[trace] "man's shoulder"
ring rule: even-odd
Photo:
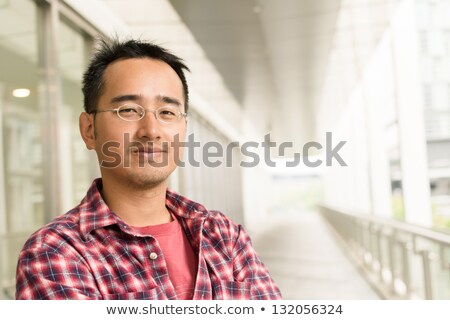
[[[207,219],[216,224],[227,228],[231,228],[235,229],[240,227],[240,225],[236,223],[227,215],[221,211],[217,210],[208,210],[207,215]]]
[[[166,203],[173,213],[184,220],[189,227],[196,230],[203,230],[205,237],[211,240],[216,238],[219,240],[236,238],[241,231],[242,227],[220,210],[209,210],[206,206],[179,194],[171,190],[167,190],[167,197],[170,201]]]
[[[24,245],[24,249],[42,248],[60,244],[63,239],[73,237],[79,234],[80,208],[79,210],[80,205],[63,214],[59,215],[36,231],[29,237]]]

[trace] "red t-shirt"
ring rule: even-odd
[[[134,227],[142,233],[150,235],[157,239],[164,255],[165,261],[167,266],[170,279],[180,300],[185,300],[192,299],[194,291],[198,264],[197,258],[182,227],[176,217],[172,216],[174,220],[168,223],[158,225],[142,227]]]

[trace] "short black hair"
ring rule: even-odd
[[[99,46],[92,58],[86,71],[83,76],[83,85],[82,90],[84,97],[84,108],[87,113],[94,113],[97,109],[97,105],[104,88],[104,80],[103,76],[106,69],[113,61],[135,58],[148,58],[162,61],[168,64],[177,74],[183,84],[185,111],[187,114],[188,108],[188,87],[184,72],[183,70],[190,71],[188,67],[184,64],[183,60],[172,53],[168,50],[160,46],[153,43],[135,39],[120,41],[117,39],[99,39]]]

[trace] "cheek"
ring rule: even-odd
[[[184,126],[182,130],[177,130],[174,134],[174,132],[171,133],[170,138],[168,141],[170,141],[169,145],[171,157],[175,162],[175,163],[179,163],[183,157],[186,147],[185,148],[186,135],[186,131]]]
[[[105,125],[99,126],[96,131],[97,136],[99,140],[106,141],[114,141],[122,143],[128,139],[129,140],[134,138],[134,134],[137,129],[130,125],[125,127],[119,122],[112,122]]]
[[[133,141],[133,137],[129,130],[124,130],[119,126],[102,126],[96,127],[95,143],[97,151],[103,153],[106,147],[119,153],[123,153],[123,149],[131,142]]]
[[[185,124],[179,128],[164,128],[164,136],[163,141],[168,141],[177,143],[178,142],[185,142],[186,130]]]

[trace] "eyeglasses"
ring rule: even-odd
[[[127,121],[139,121],[145,116],[147,110],[148,111],[152,113],[156,116],[155,117],[159,122],[168,124],[171,123],[175,123],[179,121],[183,118],[187,116],[187,113],[182,113],[177,107],[169,105],[160,107],[155,110],[148,110],[141,106],[137,104],[126,104],[114,109],[96,110],[90,113],[115,112],[120,119]]]

